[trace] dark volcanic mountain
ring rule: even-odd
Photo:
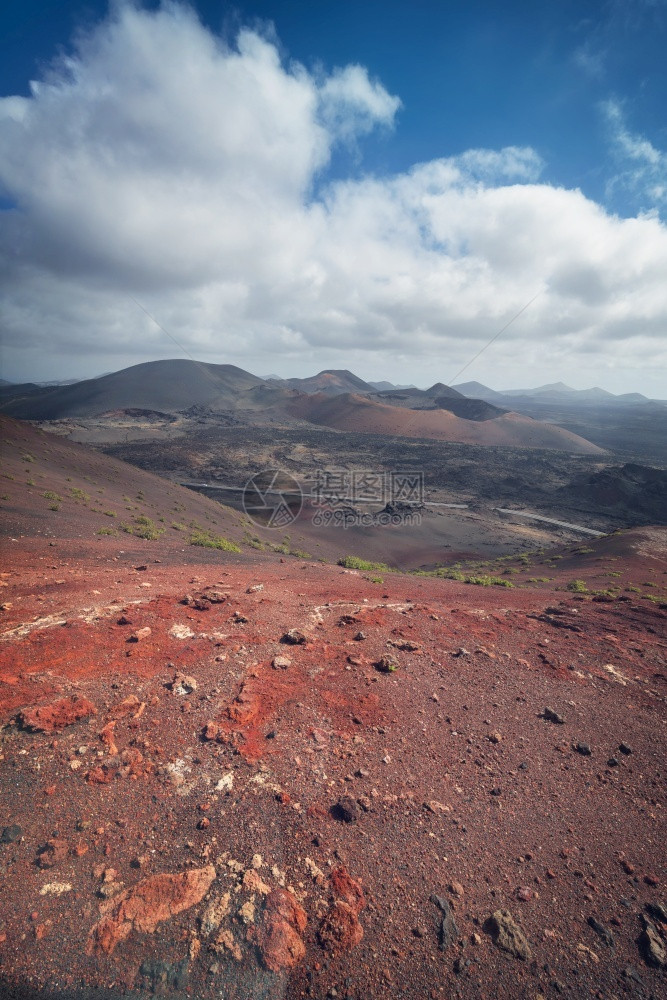
[[[203,406],[215,409],[234,409],[240,392],[264,384],[263,380],[233,365],[220,365],[181,360],[166,360],[140,364],[102,377],[55,388],[36,389],[31,384],[25,394],[18,395],[15,386],[12,400],[4,401],[0,409],[11,416],[36,420],[50,420],[65,417],[91,417],[128,408],[168,412],[184,410],[194,406]]]

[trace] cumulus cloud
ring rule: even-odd
[[[176,353],[174,346],[133,300],[140,302],[195,358],[239,364],[257,372],[309,373],[319,364],[355,367],[366,377],[446,381],[537,292],[537,300],[493,347],[493,372],[532,371],[574,376],[584,363],[624,373],[641,352],[647,368],[663,364],[666,315],[667,230],[657,217],[620,219],[577,192],[541,182],[544,163],[531,147],[472,151],[422,164],[396,176],[327,180],[327,168],[336,145],[370,141],[373,130],[392,128],[401,102],[359,66],[337,68],[328,76],[282,60],[274,43],[254,31],[242,30],[233,44],[225,44],[201,26],[190,9],[170,4],[153,13],[122,5],[33,87],[32,97],[0,100],[0,194],[14,206],[0,215],[0,264],[4,279],[7,374],[44,378],[91,373]]]

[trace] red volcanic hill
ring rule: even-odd
[[[352,392],[371,393],[376,391],[372,385],[364,381],[348,370],[324,370],[314,376],[306,378],[291,378],[283,381],[286,385],[301,392],[308,393],[324,393],[328,395],[334,395]]]
[[[666,942],[664,790],[667,605],[667,530],[644,528],[459,572],[457,579],[368,571],[188,545],[168,518],[196,519],[207,529],[239,530],[232,512],[156,478],[11,421],[3,421],[3,570],[0,576],[0,865],[0,994],[22,1000],[89,1000],[94,997],[300,1000],[301,996],[515,998],[554,994],[569,996],[662,995]],[[97,525],[144,517],[165,530],[158,538],[97,534]],[[110,498],[119,509],[116,520],[104,512]]]
[[[545,424],[515,413],[505,413],[492,419],[466,420],[445,409],[415,410],[389,405],[354,394],[344,394],[333,397],[318,394],[293,400],[287,408],[291,414],[314,423],[342,430],[406,437],[415,437],[483,445],[494,445],[562,450],[582,454],[604,454],[603,450],[575,434],[553,425]]]

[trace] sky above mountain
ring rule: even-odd
[[[106,4],[96,0],[23,0],[0,11],[0,224],[3,347],[1,376],[15,380],[87,376],[156,358],[184,356],[288,376],[306,376],[325,367],[350,368],[363,378],[424,385],[476,379],[495,388],[559,381],[667,398],[667,0],[512,2],[361,0],[171,4]]]

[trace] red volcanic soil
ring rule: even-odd
[[[582,454],[603,454],[604,450],[575,434],[557,426],[540,422],[516,413],[510,413],[482,422],[463,419],[446,410],[411,410],[378,402],[353,393],[333,396],[321,393],[294,400],[288,407],[290,413],[313,423],[343,430],[407,437],[415,437],[472,444],[561,450]]]
[[[180,545],[178,531],[151,542],[121,536],[73,537],[68,519],[52,521],[48,538],[35,532],[35,515],[14,505],[11,538],[3,538],[0,645],[1,797],[0,854],[5,890],[0,898],[0,959],[6,996],[127,997],[427,997],[498,998],[661,996],[665,986],[665,751],[667,530],[643,528],[549,555],[548,565],[511,566],[514,589],[393,573],[377,584],[369,575],[310,562],[283,562]]]

